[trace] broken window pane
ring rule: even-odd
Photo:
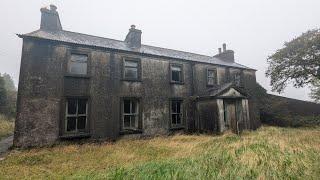
[[[172,114],[172,124],[176,124],[177,120],[176,121],[177,117],[176,119],[176,114]]]
[[[137,116],[133,115],[131,117],[131,126],[129,127],[136,127],[136,117]]]
[[[177,106],[176,110],[177,108],[176,113],[180,113],[180,110],[181,106],[179,101],[176,102],[176,108]]]
[[[77,106],[77,100],[75,99],[69,99],[68,102],[68,111],[67,109],[68,113],[69,114],[76,114]]]
[[[130,108],[131,104],[130,106],[131,102],[130,100],[124,100],[124,113],[127,114],[131,113],[131,106]]]
[[[86,114],[86,112],[87,100],[85,99],[81,99],[79,100],[78,101],[78,114]]]
[[[86,116],[81,116],[79,117],[78,118],[77,129],[80,130],[84,130],[86,127]]]
[[[125,128],[129,128],[130,127],[130,123],[131,119],[130,115],[124,115],[124,126]]]
[[[176,124],[181,124],[181,117],[179,113],[176,118]]]
[[[68,72],[72,74],[86,75],[87,73],[87,55],[72,54],[71,57],[71,58],[68,64]]]
[[[74,117],[68,117],[67,120],[67,131],[75,131],[76,129],[76,119],[78,118]]]

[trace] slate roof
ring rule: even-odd
[[[199,62],[214,64],[219,65],[253,70],[253,69],[237,63],[232,63],[226,62],[216,57],[214,57],[192,53],[169,49],[157,47],[146,45],[141,45],[141,48],[137,49],[133,49],[127,46],[127,44],[123,41],[106,38],[100,37],[84,34],[62,30],[63,31],[46,31],[41,29],[27,34],[19,35],[18,36],[23,38],[28,37],[38,38],[56,41],[70,43],[74,44],[85,45],[110,49],[140,53],[150,55],[165,57],[180,59]]]

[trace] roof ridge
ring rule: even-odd
[[[144,46],[156,48],[167,50],[169,50],[185,53],[196,55],[203,56],[208,58],[212,58],[212,56],[196,53],[180,50],[168,48],[165,48],[157,46],[150,45],[146,44],[142,44],[142,46]],[[71,31],[65,30],[61,30],[69,33],[74,33],[76,34],[89,36],[93,37],[106,39],[111,40],[117,41],[119,42],[123,42],[123,43],[125,42],[117,39],[115,39],[99,36],[88,34],[82,33]]]

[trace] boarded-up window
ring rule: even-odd
[[[174,127],[181,126],[182,124],[182,100],[172,100],[171,103],[171,123],[172,127]]]
[[[138,64],[139,66],[138,61],[126,60],[124,62],[124,79],[135,80],[139,79],[138,78],[138,69],[139,71]]]
[[[217,84],[217,73],[216,69],[208,69],[207,72],[207,85],[212,86]]]
[[[139,104],[138,100],[132,99],[124,99],[122,105],[122,125],[123,129],[138,129],[139,121]]]
[[[87,122],[87,99],[85,99],[69,98],[71,99],[67,99],[66,108],[66,131],[69,132],[82,132],[86,130]]]
[[[71,57],[68,64],[68,71],[70,74],[85,75],[87,74],[87,63],[88,57],[87,55],[77,54],[71,54]]]
[[[171,68],[171,82],[178,83],[179,83],[183,82],[182,67],[183,66],[177,65],[171,65],[170,70]]]

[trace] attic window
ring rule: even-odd
[[[87,65],[88,57],[87,55],[77,54],[71,54],[70,61],[69,59],[68,66],[68,73],[72,74],[81,75],[87,75]]]

